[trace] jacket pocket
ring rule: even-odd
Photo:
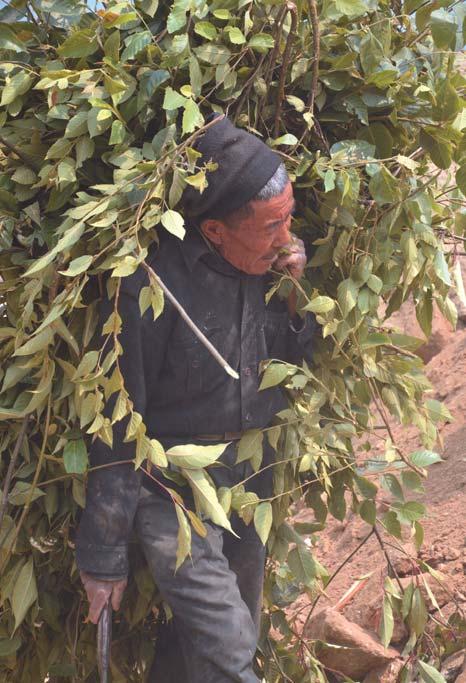
[[[287,312],[266,311],[264,322],[264,333],[267,352],[269,358],[276,358],[282,360],[286,360],[287,344],[289,325],[289,318]]]
[[[191,336],[185,336],[174,343],[172,351],[175,362],[178,366],[178,377],[182,376],[187,398],[194,398],[204,392],[212,390],[223,377],[224,372],[220,365],[213,357],[201,341],[191,332]],[[200,328],[203,333],[221,355],[224,354],[225,343],[223,327],[213,324],[204,324]]]

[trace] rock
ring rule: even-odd
[[[458,678],[456,679],[455,683],[466,683],[466,669],[464,669],[460,674]]]
[[[402,545],[402,549],[390,551],[390,560],[397,575],[401,577],[409,575],[419,574],[419,566],[416,561],[418,556],[418,550],[413,542],[409,542]]]
[[[308,638],[323,641],[316,646],[316,655],[323,665],[328,667],[356,680],[361,679],[372,670],[383,666],[399,657],[399,653],[392,648],[384,648],[379,639],[372,633],[347,620],[343,615],[331,608],[325,608],[312,618],[303,635]],[[331,645],[337,645],[339,648],[332,648]]]
[[[433,578],[428,572],[412,577],[410,576],[401,578],[400,582],[405,590],[411,582],[420,589],[421,593],[425,601],[428,610],[436,609],[430,598],[425,585],[427,583],[438,604],[439,607],[446,605],[452,598],[454,591],[449,577],[437,571],[437,576],[439,574],[440,582]]]
[[[452,683],[457,680],[458,676],[464,668],[466,651],[464,649],[453,654],[448,657],[442,662],[441,671],[442,674],[448,683]]]
[[[364,678],[363,683],[396,683],[399,675],[405,663],[400,659],[396,659],[383,666],[373,670]]]
[[[383,597],[382,595],[370,605],[366,613],[367,623],[364,625],[378,633],[382,616],[383,606]],[[409,631],[401,616],[394,614],[394,624],[392,637],[390,643],[393,644],[398,644],[407,641],[409,636]]]

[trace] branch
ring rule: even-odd
[[[367,542],[375,532],[375,527],[373,527],[369,533],[358,545],[345,559],[343,562],[335,571],[331,576],[325,586],[326,589],[328,586],[335,578],[345,566],[357,553]],[[307,616],[304,624],[302,630],[304,632],[306,627],[309,622],[310,618],[316,607],[318,602],[322,596],[321,592],[316,598]]]
[[[274,129],[274,137],[278,137],[281,109],[281,105],[285,96],[284,91],[285,78],[286,78],[292,43],[296,34],[297,26],[297,8],[295,4],[289,1],[286,6],[291,15],[291,23],[284,53],[280,75],[275,114]]]
[[[314,59],[312,71],[311,91],[308,103],[308,107],[311,113],[314,114],[314,106],[318,83],[319,72],[320,50],[320,31],[316,0],[308,0],[309,6],[309,10],[313,34],[313,41]]]
[[[29,159],[27,155],[26,155],[14,145],[2,136],[0,136],[0,143],[2,144],[19,158],[29,167],[33,169],[34,171],[37,170],[33,162]]]
[[[8,498],[10,484],[17,458],[19,454],[24,437],[26,433],[30,414],[28,414],[23,420],[21,427],[8,468],[4,483],[1,503],[0,506],[0,528],[1,530],[3,519],[5,514]]]
[[[239,379],[238,373],[234,370],[206,337],[194,322],[189,316],[184,308],[152,268],[143,261],[142,264],[148,273],[150,278],[152,278],[163,291],[169,300],[189,327],[213,357],[220,364],[227,374],[235,379]]]
[[[386,559],[388,567],[390,568],[391,572],[397,583],[397,584],[403,594],[404,590],[398,575],[396,571],[386,550],[384,542],[376,526],[375,525],[373,529],[382,551]]]

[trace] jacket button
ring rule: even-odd
[[[250,376],[252,371],[250,367],[246,367],[244,370],[244,374],[247,376]]]
[[[245,420],[249,422],[251,421],[252,417],[250,413],[247,413],[245,416]]]
[[[200,367],[200,362],[198,359],[194,359],[191,364],[193,368],[197,368]]]

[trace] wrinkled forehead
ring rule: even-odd
[[[255,218],[260,218],[259,217],[268,222],[282,222],[287,220],[293,212],[295,208],[295,201],[293,195],[293,191],[291,183],[288,183],[282,193],[268,200],[256,201],[253,202]]]

